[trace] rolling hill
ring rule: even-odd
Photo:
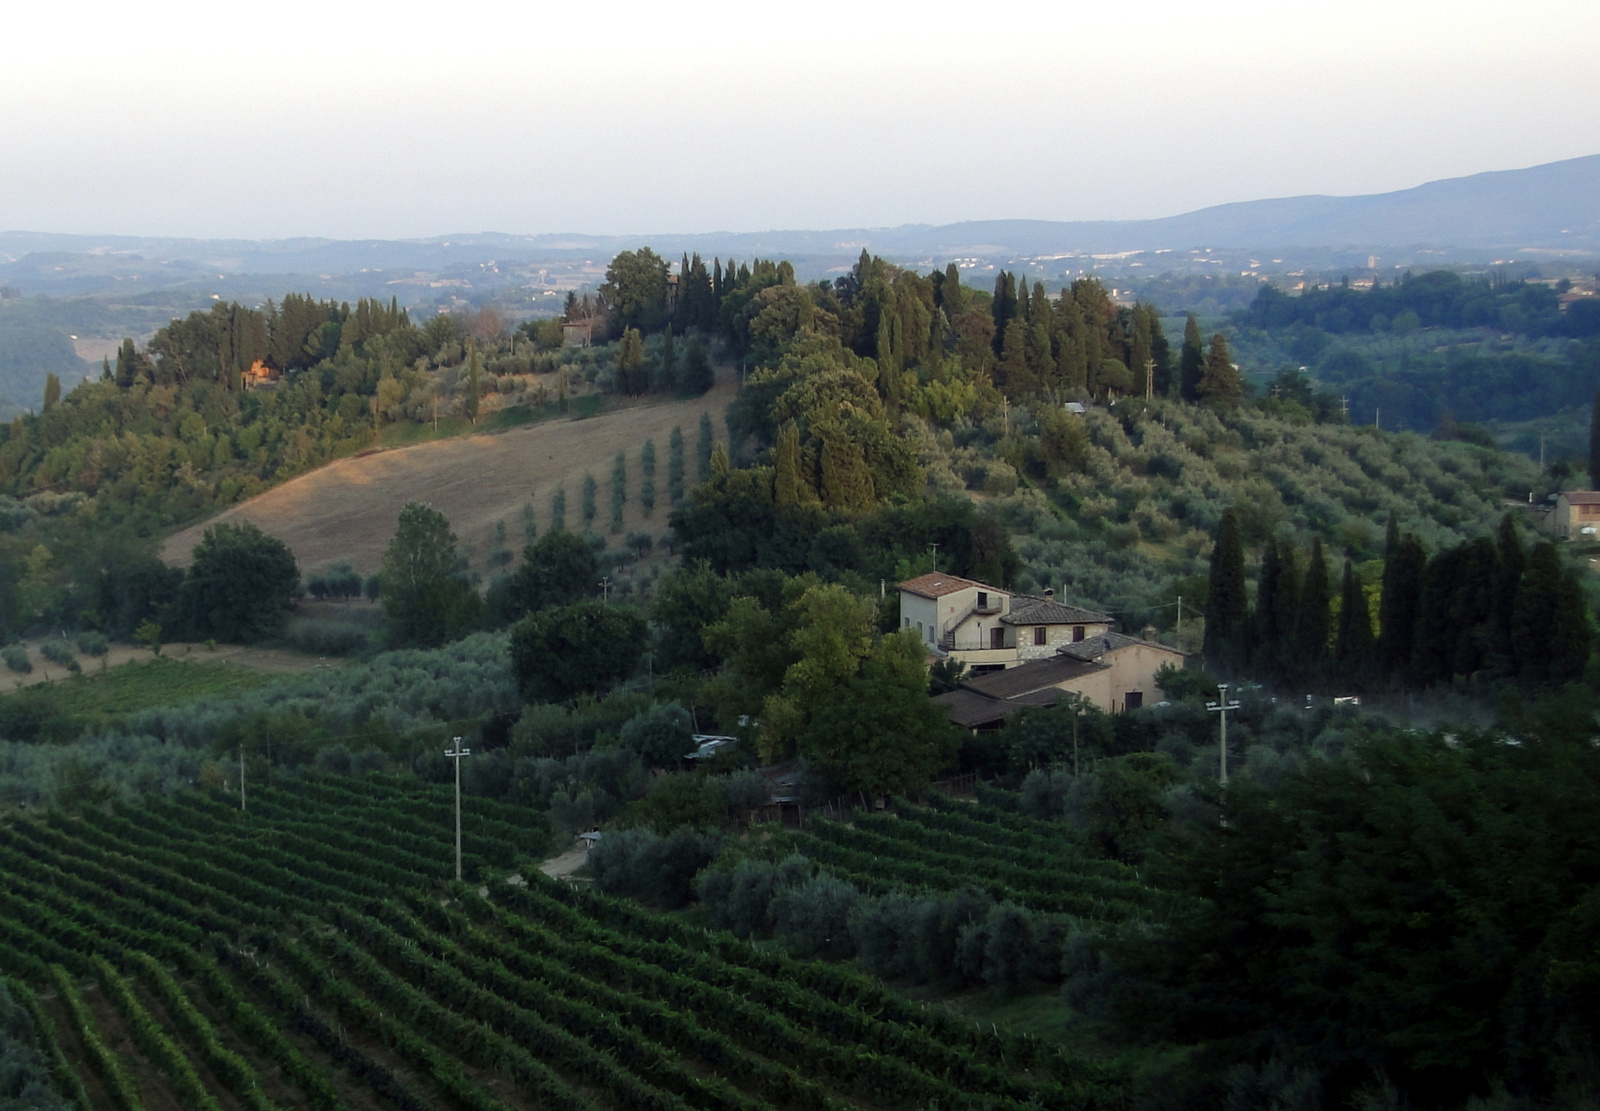
[[[520,550],[523,506],[532,500],[540,532],[550,527],[552,498],[559,486],[567,491],[566,526],[573,531],[581,530],[580,491],[586,472],[600,484],[594,528],[618,545],[623,537],[607,533],[610,473],[617,451],[626,452],[628,474],[625,528],[659,535],[667,526],[666,474],[668,437],[675,426],[683,429],[691,485],[698,425],[702,412],[711,414],[715,425],[737,389],[732,368],[721,367],[713,390],[693,400],[648,401],[614,408],[590,419],[547,422],[491,435],[474,435],[337,460],[170,536],[161,557],[173,566],[186,566],[205,529],[217,523],[247,520],[288,544],[305,574],[345,559],[364,575],[378,571],[401,509],[408,501],[426,502],[446,514],[477,570],[492,545],[497,522],[505,522],[510,548]],[[647,518],[639,502],[641,448],[653,438],[658,456],[657,503]]]
[[[126,282],[136,269],[145,289],[244,274],[286,276],[366,273],[373,282],[380,272],[415,270],[438,272],[510,259],[602,263],[616,252],[649,244],[670,259],[683,252],[740,257],[782,255],[817,266],[829,261],[851,260],[864,248],[891,259],[972,256],[1000,259],[1041,255],[1197,248],[1385,248],[1415,246],[1472,251],[1527,248],[1600,254],[1600,158],[1599,154],[1524,168],[1440,180],[1393,192],[1347,197],[1316,195],[1242,201],[1161,218],[1119,221],[996,220],[880,228],[634,235],[472,233],[413,240],[217,240],[71,235],[13,231],[0,233],[0,281],[33,292],[60,286],[82,290],[97,282]]]

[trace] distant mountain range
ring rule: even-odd
[[[990,260],[1147,251],[1218,250],[1383,253],[1401,249],[1468,258],[1503,253],[1600,255],[1600,154],[1526,168],[1437,181],[1396,192],[1352,197],[1308,196],[1231,203],[1166,218],[1129,221],[1002,220],[860,229],[606,236],[574,234],[460,234],[420,240],[217,240],[0,232],[0,283],[30,291],[102,288],[129,281],[144,289],[202,285],[227,275],[331,276],[416,271],[435,273],[480,268],[493,260],[601,265],[617,251],[648,244],[669,258],[687,250],[726,257],[784,256],[821,262],[851,259],[863,248],[894,259],[986,258]]]

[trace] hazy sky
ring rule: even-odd
[[[618,233],[872,226],[995,218],[1091,219],[1165,216],[1214,203],[1313,192],[1348,194],[1408,187],[1432,179],[1600,153],[1600,4],[1594,1],[1167,3],[706,3],[489,5],[466,0],[355,5],[291,0],[248,6],[150,1],[112,5],[36,4],[8,14],[0,54],[0,229],[239,237],[410,237],[469,231]]]

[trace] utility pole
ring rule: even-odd
[[[1375,426],[1377,430],[1381,431],[1381,407],[1375,407]]]
[[[1179,636],[1181,636],[1182,626],[1183,602],[1182,596],[1180,594],[1177,599],[1177,608],[1176,631]]]
[[[1078,700],[1074,700],[1073,707],[1073,741],[1074,763],[1074,778],[1078,777],[1080,773],[1078,735],[1078,720],[1080,705]]]
[[[602,579],[597,585],[601,585],[603,593],[603,601],[609,603],[609,591],[612,584],[608,575]]]
[[[938,543],[930,543],[931,557],[931,573],[937,573],[937,555]]]
[[[462,879],[461,772],[461,758],[471,755],[471,751],[461,747],[462,737],[455,736],[453,750],[446,750],[443,755],[454,760],[455,766],[455,878],[459,883]]]
[[[1146,371],[1146,401],[1153,400],[1153,372],[1156,364],[1152,357],[1145,361],[1144,368]]]
[[[1240,703],[1236,700],[1230,702],[1227,697],[1228,683],[1218,684],[1219,698],[1218,702],[1207,702],[1206,707],[1207,712],[1219,712],[1219,738],[1220,768],[1219,783],[1225,787],[1228,781],[1227,758],[1226,718],[1228,711],[1240,709]]]

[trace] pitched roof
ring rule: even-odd
[[[998,722],[1021,708],[1023,704],[989,696],[977,691],[963,687],[934,697],[932,701],[943,706],[950,722],[970,728],[974,728]]]
[[[1560,494],[1571,504],[1600,504],[1600,491],[1567,491]]]
[[[1111,652],[1137,645],[1156,648],[1180,656],[1184,655],[1180,651],[1153,641],[1114,632],[1108,632],[1088,637],[1083,641],[1064,644],[1057,649],[1057,655],[1086,661],[1095,660]]]
[[[1055,687],[1060,683],[1103,669],[1106,665],[1089,660],[1058,655],[1024,663],[1018,666],[977,676],[967,681],[963,686],[990,696],[1005,699],[1016,699]]]
[[[1000,618],[1001,622],[1016,625],[1085,624],[1110,624],[1110,615],[1058,602],[1052,599],[1028,595],[1017,595],[1012,598],[1010,612]]]
[[[929,573],[898,583],[898,589],[933,599],[971,587],[1006,593],[983,583],[949,574]]]

